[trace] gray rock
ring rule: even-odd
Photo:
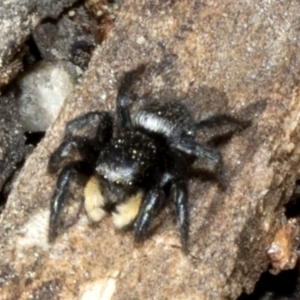
[[[76,71],[75,66],[70,63],[65,61],[49,62],[45,62],[43,61],[28,72],[18,81],[20,91],[17,98],[17,101],[24,130],[33,132],[38,131],[46,131],[56,118],[61,108],[66,97],[73,91],[76,78]]]

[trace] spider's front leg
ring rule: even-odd
[[[149,231],[151,230],[151,226],[155,218],[158,214],[163,205],[165,199],[165,195],[164,191],[158,188],[153,188],[146,193],[138,214],[136,219],[134,223],[134,232],[135,242],[141,242],[148,237]]]
[[[82,116],[71,121],[67,124],[65,132],[65,139],[52,155],[50,157],[48,164],[48,171],[52,173],[55,172],[64,165],[68,158],[69,160],[73,150],[77,150],[82,158],[81,160],[68,163],[61,170],[57,179],[55,191],[52,197],[50,207],[50,225],[49,240],[52,241],[56,235],[56,229],[59,216],[67,201],[69,192],[70,181],[74,178],[77,173],[83,174],[90,177],[93,173],[97,157],[101,148],[112,138],[113,126],[113,121],[111,116],[106,112],[94,112]],[[97,135],[93,138],[87,138],[79,136],[73,136],[74,133],[83,128],[89,126],[96,121],[98,122]]]
[[[56,173],[72,155],[74,151],[78,152],[82,159],[87,161],[91,164],[94,164],[102,147],[112,138],[113,130],[113,120],[111,116],[108,112],[92,112],[76,118],[68,122],[65,129],[64,140],[60,145],[51,155],[48,164],[48,173]],[[87,138],[82,136],[76,135],[78,131],[94,125],[97,126],[96,136]]]
[[[94,156],[93,149],[93,144],[92,140],[79,136],[71,136],[62,142],[58,148],[52,153],[49,159],[47,169],[49,173],[55,173],[62,168],[71,157],[74,152],[78,152],[83,159],[88,158],[92,155]]]
[[[60,214],[64,207],[67,201],[69,194],[69,190],[70,182],[74,177],[78,173],[84,174],[88,176],[92,175],[92,170],[86,162],[87,161],[76,161],[68,164],[63,168],[59,175],[57,179],[56,186],[54,193],[51,199],[50,208],[50,222],[49,241],[51,242],[55,239],[56,235],[56,231],[58,219]]]
[[[147,193],[143,201],[136,219],[134,223],[134,234],[136,242],[140,242],[147,238],[150,230],[151,230],[154,219],[157,217],[160,211],[164,204],[166,197],[164,191],[158,188],[154,188]],[[186,181],[182,180],[178,180],[172,184],[171,189],[171,197],[174,203],[176,215],[177,222],[180,229],[180,233],[183,252],[187,252],[187,245],[189,233],[189,216],[187,204],[188,202],[188,192],[187,185]]]

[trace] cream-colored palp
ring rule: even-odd
[[[105,205],[105,200],[102,194],[102,189],[100,183],[95,176],[92,176],[87,183],[84,190],[84,196],[85,200],[84,203],[85,209],[90,220],[94,222],[98,222],[106,215],[106,211],[103,209],[104,203]]]
[[[114,225],[119,229],[120,229],[129,225],[134,221],[139,211],[142,200],[142,193],[140,192],[125,200],[127,201],[122,203],[116,207],[116,212],[113,212],[112,215]]]

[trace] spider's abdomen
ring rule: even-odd
[[[193,120],[186,106],[182,103],[178,101],[174,101],[162,102],[154,101],[148,103],[137,112],[134,118],[134,125],[147,131],[164,135],[164,136],[169,137],[176,135],[179,135],[183,133],[190,134],[194,134],[191,132]]]
[[[157,146],[154,140],[137,131],[129,131],[123,133],[117,137],[112,139],[110,143],[106,146],[100,154],[96,167],[96,172],[111,182],[127,185],[135,185],[148,179],[150,181],[158,168],[159,158]]]

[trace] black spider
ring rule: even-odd
[[[222,155],[215,149],[195,142],[196,131],[202,128],[212,127],[232,123],[239,128],[244,128],[246,123],[225,115],[216,116],[196,123],[185,105],[179,101],[170,101],[164,102],[150,101],[140,108],[135,114],[131,115],[129,108],[129,99],[124,91],[134,71],[125,74],[116,101],[117,129],[114,137],[113,130],[113,116],[108,112],[91,112],[67,123],[64,140],[51,156],[48,165],[49,172],[55,172],[62,168],[58,177],[54,194],[51,201],[50,226],[50,241],[56,236],[56,230],[59,216],[67,200],[70,181],[76,173],[82,173],[90,177],[85,188],[85,206],[87,214],[92,221],[100,221],[107,212],[112,214],[115,225],[120,229],[133,224],[135,242],[144,240],[153,226],[153,221],[165,205],[170,202],[174,204],[177,222],[179,226],[182,246],[186,251],[189,231],[188,192],[188,172],[193,162],[199,158],[209,161],[215,166],[218,178],[222,183]],[[98,124],[96,136],[92,138],[76,135],[77,131],[83,129],[93,124]],[[72,150],[76,148],[82,159],[66,163],[66,159],[70,157]]]

